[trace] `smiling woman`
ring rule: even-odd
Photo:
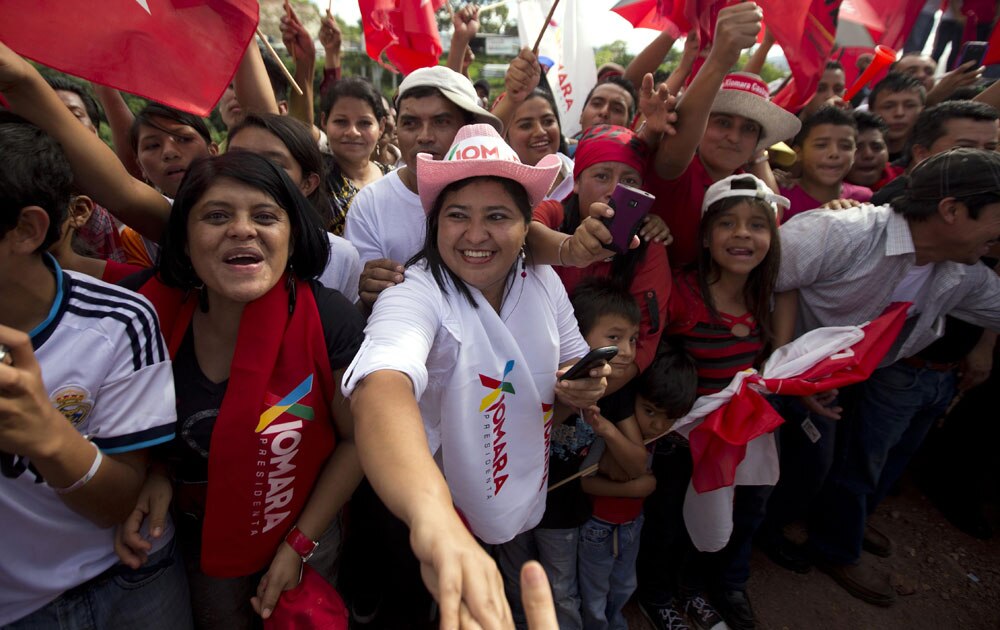
[[[372,485],[387,506],[410,526],[410,539],[428,587],[441,603],[441,627],[456,627],[460,600],[483,627],[505,627],[510,623],[497,566],[474,538],[493,544],[503,543],[539,523],[545,504],[548,434],[556,403],[589,409],[603,393],[608,366],[592,371],[589,379],[556,382],[560,369],[584,356],[589,349],[579,333],[567,295],[550,267],[533,265],[525,244],[532,206],[546,194],[559,168],[558,157],[547,155],[534,166],[523,164],[490,124],[462,126],[442,160],[425,153],[416,156],[418,188],[428,224],[423,248],[408,264],[405,281],[380,294],[367,327],[365,341],[343,382],[357,420],[360,458]]]

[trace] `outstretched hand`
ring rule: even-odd
[[[676,110],[676,98],[670,94],[666,84],[662,83],[655,87],[652,73],[647,73],[643,78],[639,91],[639,110],[645,119],[643,132],[656,139],[663,134],[676,135],[676,129],[674,125],[677,119]]]

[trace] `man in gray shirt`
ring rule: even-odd
[[[813,473],[829,474],[811,513],[809,543],[818,565],[853,595],[878,605],[890,605],[896,597],[888,579],[859,562],[867,515],[901,473],[926,431],[926,423],[914,423],[913,400],[920,392],[946,389],[941,379],[954,377],[953,373],[923,368],[901,361],[925,348],[942,334],[945,314],[994,330],[1000,329],[1000,278],[978,261],[1000,238],[1000,153],[959,148],[932,156],[914,169],[906,194],[892,206],[865,206],[841,212],[815,211],[801,214],[781,228],[782,262],[776,291],[799,291],[797,334],[822,326],[857,325],[876,318],[891,302],[912,302],[907,323],[878,371],[855,391],[857,403],[836,423],[807,415],[801,426],[788,426],[784,432],[808,437],[783,442],[784,449],[797,448],[795,460],[813,462]],[[786,477],[801,475],[804,471],[782,468]]]

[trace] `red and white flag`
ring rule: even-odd
[[[723,548],[732,530],[732,500],[735,485],[774,485],[778,480],[778,457],[772,433],[784,421],[763,396],[770,394],[805,396],[861,382],[868,378],[889,351],[903,327],[910,303],[892,304],[878,319],[862,326],[828,327],[813,330],[777,350],[764,365],[760,374],[753,369],[739,373],[725,390],[698,399],[690,413],[676,423],[673,429],[688,437],[692,454],[693,472],[684,507],[685,522],[695,546],[701,551],[713,551]]]
[[[56,0],[1,0],[0,39],[18,54],[55,69],[202,116],[208,115],[232,79],[258,24],[258,6],[256,0],[93,0],[86,2],[68,2]]]
[[[359,0],[363,26],[366,51],[370,57],[391,71],[406,74],[420,68],[438,65],[443,50],[435,16],[436,11],[445,5],[445,0]]]

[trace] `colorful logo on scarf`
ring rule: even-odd
[[[509,360],[505,366],[502,378],[498,380],[479,373],[480,380],[483,386],[492,390],[489,394],[482,399],[481,405],[479,411],[482,412],[492,405],[502,392],[509,393],[513,395],[515,391],[512,384],[506,380],[508,376],[513,370],[515,363],[513,360]]]
[[[314,411],[312,407],[299,403],[312,391],[313,381],[313,375],[311,374],[288,394],[281,399],[270,393],[265,394],[264,402],[271,406],[261,414],[258,425],[255,430],[256,433],[261,433],[280,416],[287,413],[303,420],[311,421],[314,417]]]

